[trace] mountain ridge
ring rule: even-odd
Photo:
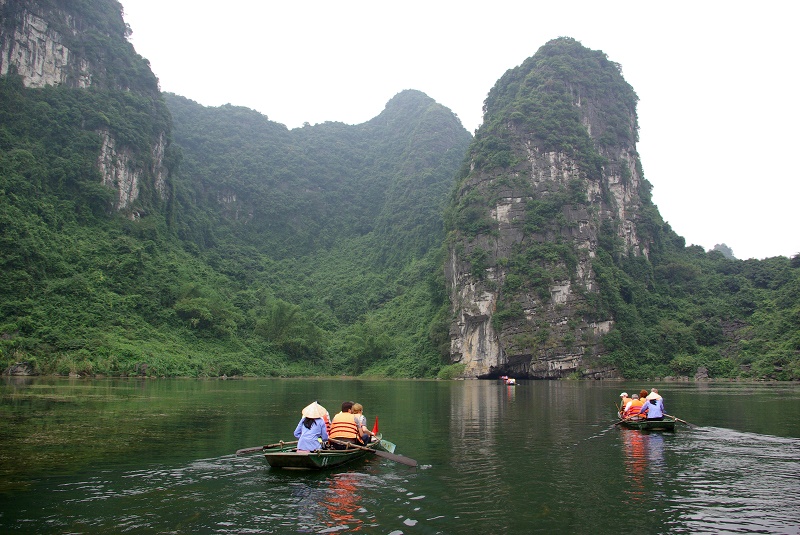
[[[208,109],[184,97],[157,92],[157,78],[127,40],[120,4],[113,0],[84,0],[74,12],[54,9],[51,1],[3,0],[2,55],[15,61],[0,78],[0,360],[10,369],[54,374],[131,376],[356,375],[419,377],[489,377],[506,372],[525,377],[662,377],[666,376],[800,378],[800,262],[797,257],[742,262],[686,245],[659,216],[636,153],[636,96],[615,64],[571,38],[552,40],[520,67],[510,69],[487,95],[485,121],[473,139],[450,110],[416,89],[397,93],[378,116],[358,125],[330,122],[290,129],[254,111],[231,105]],[[39,88],[28,83],[36,76],[34,55],[10,53],[41,37],[66,69]]]

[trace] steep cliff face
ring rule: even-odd
[[[648,240],[637,225],[641,207],[642,173],[636,150],[636,96],[615,65],[600,52],[588,50],[570,38],[552,40],[519,67],[508,71],[490,92],[485,104],[484,122],[469,151],[469,161],[451,208],[448,261],[445,270],[454,310],[451,328],[451,360],[466,364],[465,375],[481,377],[505,373],[538,378],[562,377],[574,373],[598,377],[614,375],[614,370],[599,363],[602,336],[612,329],[615,321],[602,297],[602,266],[612,254],[649,255]]]
[[[169,121],[163,103],[159,106],[160,96],[157,79],[150,70],[148,62],[136,54],[127,39],[130,30],[122,20],[122,6],[114,0],[95,0],[80,3],[20,0],[0,0],[0,75],[19,75],[27,88],[58,86],[68,90],[79,90],[91,87],[99,90],[135,94],[149,109],[145,112],[154,115],[153,122],[168,125]],[[124,117],[116,123],[107,117],[120,117],[120,113],[113,113],[100,109],[106,123],[94,129],[101,141],[96,165],[102,176],[102,183],[115,190],[116,198],[113,208],[136,218],[140,210],[134,207],[143,187],[151,187],[163,202],[169,194],[166,182],[168,174],[164,159],[168,146],[169,128],[155,128],[146,134],[147,140],[143,145],[129,135],[119,137],[116,126],[121,126],[120,130],[131,131]]]
[[[139,214],[136,210],[131,210],[139,196],[142,179],[150,178],[158,197],[165,201],[168,197],[167,182],[167,171],[164,165],[164,157],[166,148],[165,133],[161,134],[152,146],[151,152],[150,165],[138,165],[136,152],[128,148],[118,148],[115,138],[108,129],[102,129],[98,131],[101,137],[101,147],[97,162],[97,166],[103,178],[103,185],[113,189],[116,193],[116,199],[114,203],[114,209],[120,211],[128,210],[132,218],[137,218]]]
[[[64,84],[82,88],[92,85],[88,62],[76,54],[65,45],[63,36],[50,25],[45,19],[23,7],[19,3],[8,0],[0,0],[4,15],[11,12],[11,7],[21,7],[14,18],[17,24],[5,32],[0,43],[0,75],[8,74],[10,68],[14,67],[23,78],[25,85],[29,87],[41,87],[48,85]],[[60,16],[64,24],[61,26],[74,35],[77,33],[74,17],[62,12]]]

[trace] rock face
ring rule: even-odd
[[[602,299],[602,266],[614,249],[635,256],[649,254],[649,244],[638,227],[643,179],[636,149],[636,97],[616,66],[601,52],[588,50],[572,39],[562,38],[550,42],[521,66],[507,72],[487,97],[483,127],[478,131],[469,153],[469,170],[465,172],[453,203],[446,274],[453,311],[451,330],[451,361],[465,364],[465,376],[486,377],[504,374],[536,378],[560,378],[574,373],[591,377],[615,376],[615,370],[599,363],[604,350],[600,339],[612,329],[615,321]]]
[[[0,0],[0,75],[18,74],[26,87],[35,88],[54,85],[75,89],[95,88],[137,92],[151,99],[161,99],[157,81],[145,60],[136,54],[127,39],[129,31],[122,18],[121,5],[113,0],[97,0],[93,2],[55,7],[49,2],[14,0]],[[117,194],[113,209],[127,212],[132,219],[138,218],[138,211],[134,206],[146,178],[162,201],[168,200],[167,169],[164,162],[170,132],[163,130],[153,133],[149,153],[142,157],[140,148],[127,147],[116,139],[111,129],[101,128],[96,131],[101,139],[101,148],[96,162],[104,185],[114,188]]]
[[[32,363],[25,362],[18,362],[5,369],[2,375],[13,376],[29,376],[36,375],[35,369]]]
[[[101,137],[102,143],[97,162],[97,166],[103,176],[103,184],[117,191],[117,199],[114,205],[115,210],[129,210],[134,204],[139,195],[140,189],[140,183],[144,176],[152,177],[155,189],[161,199],[166,200],[168,195],[166,183],[167,172],[163,162],[166,145],[164,132],[160,135],[152,148],[152,166],[148,169],[142,168],[136,164],[136,154],[130,149],[117,147],[115,139],[107,129],[102,129],[97,132]],[[137,218],[137,213],[134,209],[131,213],[132,218]]]
[[[83,88],[91,85],[88,61],[71,51],[64,43],[64,36],[41,16],[31,11],[21,3],[10,0],[0,0],[0,7],[5,15],[16,14],[16,26],[4,32],[0,44],[0,75],[6,75],[12,67],[23,77],[24,84],[29,87],[39,87],[63,84]],[[77,31],[74,17],[66,13],[61,13],[62,28],[74,35]]]

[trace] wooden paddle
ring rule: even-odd
[[[622,418],[617,422],[610,427],[613,427],[622,423],[626,421],[628,421],[634,418],[635,414],[634,416],[630,416],[625,418]]]
[[[346,446],[364,450],[375,454],[378,456],[386,458],[409,466],[417,467],[419,463],[415,460],[404,456],[366,447],[351,443],[328,438],[330,443],[331,442]]]
[[[275,444],[271,444],[263,446],[248,448],[244,448],[236,451],[237,456],[238,455],[252,453],[261,451],[265,449],[277,447],[281,447],[287,444],[295,444],[299,441],[291,441],[289,442],[282,442]]]
[[[683,423],[687,425],[691,428],[695,428],[699,427],[695,425],[673,416],[668,414],[664,413],[664,417],[665,416],[672,418],[677,421]]]

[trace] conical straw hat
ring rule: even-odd
[[[302,414],[304,417],[316,419],[317,418],[321,418],[327,414],[327,410],[315,401],[307,406],[302,410]]]

